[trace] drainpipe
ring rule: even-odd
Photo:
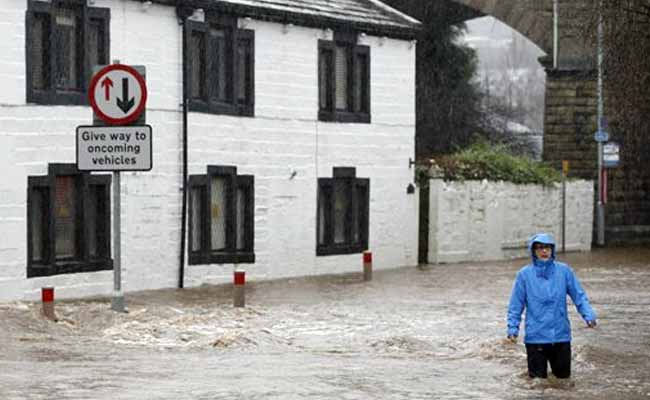
[[[187,198],[188,190],[187,186],[188,178],[188,94],[188,86],[187,81],[188,75],[187,66],[185,62],[185,57],[187,53],[186,24],[187,19],[193,12],[192,8],[181,6],[182,1],[177,1],[176,12],[179,23],[182,27],[182,56],[181,60],[182,70],[182,161],[183,168],[182,175],[182,205],[181,228],[180,253],[179,265],[178,288],[184,288],[184,283],[186,240],[187,212]]]

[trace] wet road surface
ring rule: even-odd
[[[40,317],[40,303],[0,303],[0,399],[98,399],[472,399],[650,399],[650,295],[650,250],[629,248],[560,255],[559,259],[573,265],[600,319],[597,329],[587,329],[571,303],[569,308],[573,329],[573,360],[571,380],[530,380],[527,376],[524,344],[513,345],[504,340],[506,306],[515,273],[527,260],[473,264],[449,264],[375,272],[372,282],[363,282],[359,274],[248,284],[246,308],[233,308],[231,287],[219,286],[127,294],[128,315],[110,312],[110,299],[56,302],[57,324]]]

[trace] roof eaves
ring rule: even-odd
[[[409,23],[415,25],[421,25],[420,21],[394,8],[385,3],[378,0],[365,0],[371,3],[376,7],[384,11],[385,12],[390,13],[396,15],[405,20]]]
[[[248,4],[243,4],[217,0],[152,0],[156,3],[181,7],[202,8],[206,10],[213,10],[242,17],[249,17],[270,22],[283,23],[283,24],[292,23],[296,25],[323,29],[328,28],[336,30],[354,30],[364,32],[371,35],[383,36],[400,39],[415,39],[421,28],[419,21],[407,16],[403,23],[392,23],[373,21],[361,18],[354,19],[329,16],[318,13],[310,13],[293,11]],[[383,12],[391,8],[386,5],[382,4]],[[371,0],[377,7],[379,2]],[[400,14],[398,10],[392,12]]]

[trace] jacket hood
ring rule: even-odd
[[[554,264],[555,256],[555,241],[552,235],[545,233],[539,233],[534,235],[529,239],[528,244],[528,249],[531,255],[532,261],[538,276],[541,276],[545,278],[548,278],[550,271],[551,266]],[[547,244],[552,246],[551,256],[548,261],[542,261],[537,258],[533,250],[533,244],[536,243]]]

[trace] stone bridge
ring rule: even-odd
[[[551,57],[553,53],[553,0],[450,0],[451,2],[463,5],[483,15],[489,15],[501,21],[525,36],[534,43],[548,55],[548,62],[552,61]],[[594,69],[595,49],[591,46],[586,46],[582,35],[586,30],[578,28],[583,21],[577,21],[579,15],[583,15],[591,3],[585,3],[579,0],[558,0],[558,68],[563,70],[574,69]]]
[[[491,15],[527,37],[547,54],[541,61],[547,72],[545,103],[543,158],[560,170],[562,160],[569,160],[571,176],[597,180],[597,145],[593,137],[597,127],[597,98],[596,49],[594,44],[588,40],[587,15],[592,14],[589,10],[597,3],[593,0],[558,0],[558,27],[557,66],[553,64],[554,31],[553,0],[446,0],[467,7],[467,15]],[[650,242],[650,207],[646,206],[648,200],[643,191],[629,189],[633,187],[644,187],[650,193],[650,173],[646,165],[636,165],[638,161],[626,160],[623,153],[621,167],[610,170],[606,211],[606,243]],[[624,143],[624,138],[610,131],[610,140]],[[605,116],[607,113],[607,100],[605,96]]]

